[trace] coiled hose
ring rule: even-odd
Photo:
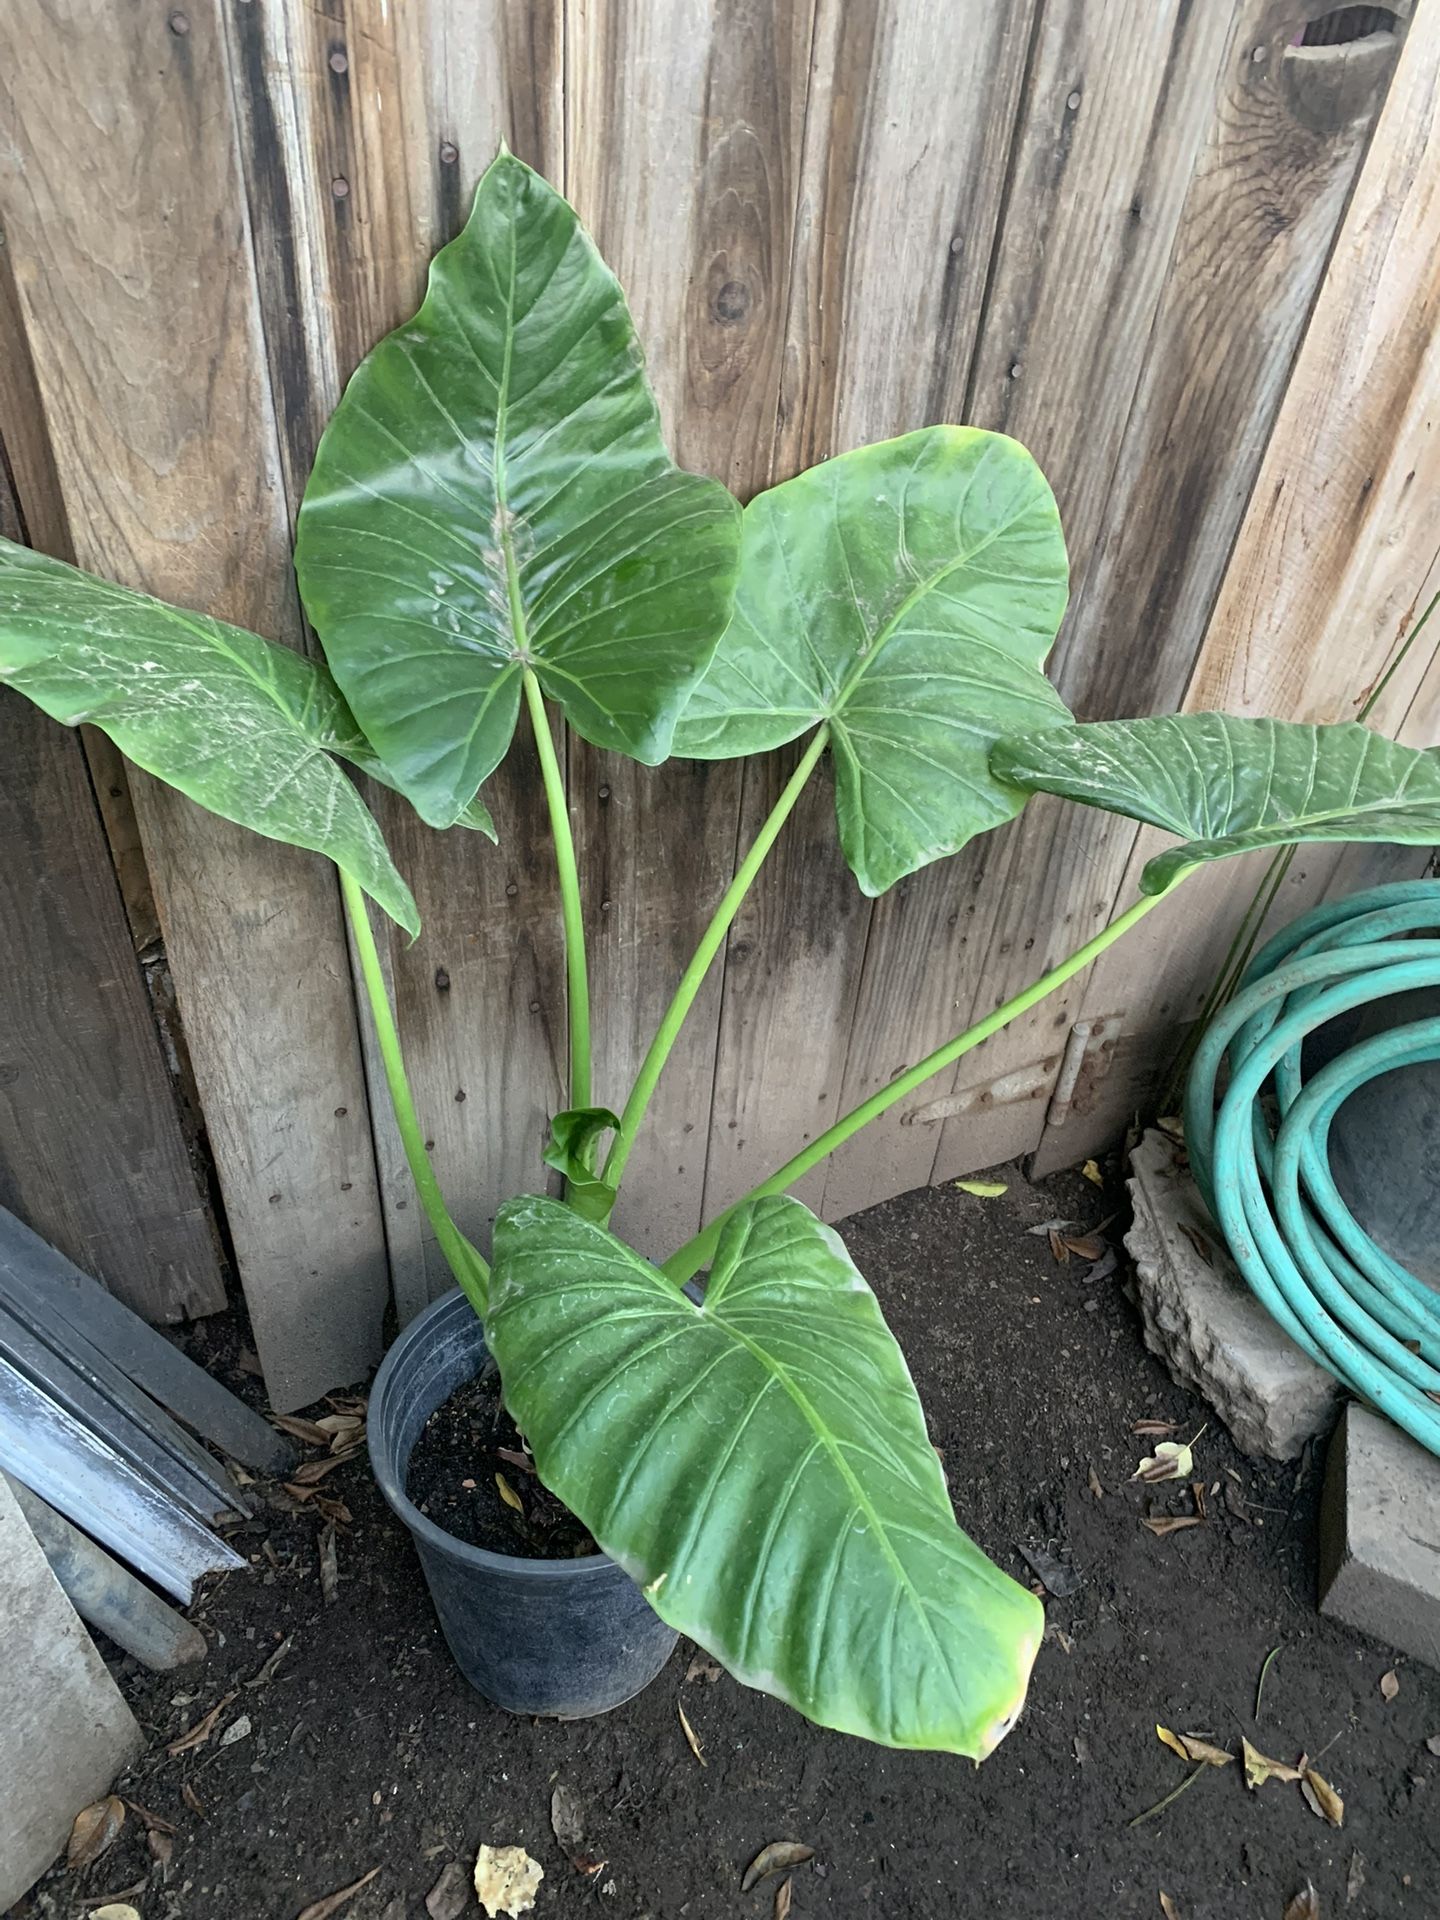
[[[1440,1296],[1376,1244],[1347,1207],[1331,1174],[1327,1142],[1331,1124],[1344,1099],[1367,1081],[1394,1068],[1440,1059],[1440,1018],[1423,1019],[1360,1040],[1304,1081],[1300,1062],[1304,1038],[1334,1018],[1395,994],[1440,986],[1440,882],[1415,881],[1380,887],[1316,909],[1294,922],[1254,957],[1236,997],[1215,1017],[1198,1050],[1187,1083],[1184,1113],[1186,1145],[1197,1184],[1252,1292],[1302,1350],[1427,1448],[1440,1456]],[[1229,1083],[1217,1110],[1217,1080],[1228,1061]]]

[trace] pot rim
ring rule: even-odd
[[[367,1417],[367,1448],[374,1477],[387,1503],[413,1534],[447,1556],[477,1570],[497,1571],[541,1581],[602,1576],[608,1569],[624,1572],[617,1561],[603,1551],[567,1559],[549,1559],[499,1553],[459,1539],[424,1514],[408,1497],[402,1476],[394,1471],[389,1460],[383,1458],[377,1423]],[[433,1301],[405,1326],[387,1351],[370,1387],[371,1405],[412,1350],[427,1339],[430,1323],[453,1309],[458,1300],[473,1310],[458,1285]]]

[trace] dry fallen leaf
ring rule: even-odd
[[[208,1741],[220,1716],[236,1697],[236,1693],[232,1691],[224,1696],[202,1719],[166,1747],[167,1756],[174,1757],[202,1746]]]
[[[1156,1723],[1156,1736],[1169,1748],[1183,1759],[1218,1767],[1232,1763],[1235,1756],[1197,1736],[1186,1734],[1178,1734]]]
[[[1086,1262],[1094,1262],[1100,1259],[1106,1250],[1106,1244],[1102,1237],[1097,1234],[1088,1234],[1081,1236],[1065,1236],[1063,1243],[1069,1253]]]
[[[306,1906],[297,1917],[297,1920],[330,1920],[344,1905],[377,1876],[380,1870],[378,1865],[356,1881]]]
[[[1052,1230],[1049,1234],[1049,1245],[1052,1256],[1059,1263],[1068,1263],[1069,1257],[1068,1248],[1061,1236]]]
[[[285,1433],[310,1445],[329,1449],[332,1436],[322,1425],[299,1416],[275,1414],[271,1416],[273,1423]]]
[[[425,1908],[430,1920],[459,1920],[471,1900],[470,1878],[464,1866],[458,1861],[451,1861],[444,1869],[439,1879],[425,1897]]]
[[[1174,1902],[1166,1891],[1160,1889],[1159,1896],[1159,1902],[1161,1910],[1166,1920],[1180,1920],[1179,1911]]]
[[[1088,1468],[1088,1484],[1091,1495],[1098,1501],[1104,1498],[1105,1490],[1092,1463]]]
[[[503,1474],[497,1471],[494,1477],[502,1501],[512,1509],[523,1514],[524,1510],[523,1502]]]
[[[203,1802],[193,1786],[188,1781],[181,1784],[181,1797],[184,1802],[197,1817],[202,1820],[206,1818],[206,1810]]]
[[[339,1578],[336,1527],[334,1520],[328,1520],[322,1528],[318,1537],[317,1546],[320,1590],[325,1604],[334,1604],[337,1598]]]
[[[362,1445],[347,1446],[343,1452],[332,1454],[329,1458],[307,1462],[295,1470],[291,1482],[286,1483],[287,1487],[297,1483],[306,1486],[314,1486],[338,1467],[359,1456],[364,1450]]]
[[[146,1837],[148,1850],[153,1860],[163,1869],[169,1865],[173,1853],[174,1841],[170,1834],[155,1830],[149,1830]]]
[[[1314,1769],[1306,1768],[1301,1782],[1302,1794],[1313,1812],[1337,1829],[1343,1825],[1344,1805],[1341,1797],[1331,1785]]]
[[[514,1917],[534,1909],[537,1887],[544,1876],[544,1869],[519,1846],[496,1848],[483,1845],[479,1848],[474,1874],[475,1891],[490,1920],[503,1913]]]
[[[694,1756],[702,1767],[707,1766],[703,1753],[701,1744],[682,1706],[677,1701],[677,1710],[682,1730]]]
[[[1098,1187],[1103,1187],[1104,1177],[1095,1159],[1087,1159],[1081,1170],[1083,1177]]]
[[[497,1447],[495,1451],[500,1459],[521,1470],[534,1475],[536,1471],[533,1459],[522,1452],[504,1447]]]
[[[1321,1911],[1318,1893],[1312,1884],[1307,1881],[1306,1886],[1289,1901],[1284,1912],[1284,1920],[1321,1920]]]
[[[177,1831],[177,1826],[138,1803],[131,1800],[125,1802],[128,1809],[140,1819],[147,1831],[155,1831],[167,1835],[174,1835]]]
[[[1396,1670],[1392,1669],[1383,1674],[1379,1682],[1379,1689],[1386,1702],[1393,1702],[1400,1690],[1400,1682]]]
[[[123,1902],[107,1903],[90,1911],[90,1920],[141,1920],[141,1915],[134,1906]]]
[[[1193,1473],[1193,1457],[1190,1445],[1170,1440],[1158,1442],[1154,1454],[1143,1457],[1130,1479],[1147,1483],[1156,1483],[1172,1480],[1188,1480]]]
[[[961,1179],[954,1183],[957,1189],[977,1197],[990,1198],[1002,1196],[1008,1191],[1008,1183]]]
[[[1273,1760],[1262,1754],[1246,1739],[1242,1737],[1242,1752],[1246,1785],[1253,1791],[1272,1778],[1295,1783],[1303,1778],[1299,1768]]]
[[[293,1647],[293,1634],[283,1640],[268,1657],[254,1676],[247,1680],[244,1684],[247,1689],[254,1689],[265,1685],[272,1679],[280,1664]]]
[[[789,1920],[791,1908],[792,1882],[788,1876],[776,1890],[773,1912],[773,1920]]]
[[[1357,1850],[1352,1850],[1347,1872],[1346,1889],[1346,1904],[1351,1905],[1363,1889],[1365,1882],[1364,1864],[1363,1857]]]
[[[1200,1517],[1193,1516],[1151,1516],[1143,1519],[1142,1524],[1158,1537],[1165,1537],[1176,1532],[1202,1525]]]
[[[1174,1434],[1178,1429],[1178,1422],[1147,1418],[1133,1422],[1130,1429],[1131,1433],[1138,1437],[1148,1437]]]
[[[785,1871],[808,1861],[814,1857],[814,1849],[806,1844],[793,1841],[783,1840],[769,1843],[761,1849],[746,1869],[741,1881],[741,1893],[747,1893],[764,1878],[774,1873]]]
[[[573,1858],[583,1850],[585,1839],[585,1821],[582,1801],[564,1782],[558,1782],[552,1792],[550,1810],[551,1825],[557,1841],[565,1853]]]
[[[722,1676],[722,1668],[715,1661],[707,1659],[702,1653],[697,1653],[690,1662],[684,1677],[686,1682],[697,1680],[709,1684],[717,1683]]]
[[[113,1843],[122,1828],[126,1815],[125,1804],[116,1795],[110,1795],[84,1808],[75,1816],[66,1850],[66,1866],[74,1872],[87,1868],[102,1856]]]

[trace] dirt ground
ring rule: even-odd
[[[255,1573],[227,1578],[197,1609],[214,1649],[205,1666],[165,1678],[128,1668],[121,1681],[150,1738],[147,1755],[117,1789],[177,1830],[152,1840],[133,1811],[112,1849],[82,1876],[53,1872],[21,1912],[71,1920],[106,1896],[128,1898],[145,1920],[282,1920],[376,1870],[340,1912],[346,1920],[420,1920],[447,1866],[463,1885],[480,1843],[523,1845],[545,1868],[536,1915],[705,1920],[774,1914],[777,1879],[740,1893],[743,1869],[767,1841],[803,1841],[815,1856],[792,1873],[790,1920],[1000,1916],[1000,1920],[1281,1919],[1291,1898],[1313,1881],[1323,1919],[1440,1916],[1440,1760],[1425,1743],[1440,1732],[1440,1676],[1320,1619],[1313,1608],[1319,1460],[1278,1468],[1241,1457],[1213,1424],[1195,1449],[1207,1496],[1204,1524],[1157,1538],[1142,1516],[1194,1512],[1189,1487],[1126,1484],[1147,1443],[1130,1432],[1137,1419],[1171,1419],[1188,1439],[1207,1417],[1143,1349],[1121,1269],[1100,1279],[1026,1229],[1053,1216],[1094,1223],[1112,1202],[1074,1174],[1032,1189],[1011,1169],[1002,1199],[924,1190],[855,1217],[842,1230],[908,1354],[966,1528],[1022,1579],[1028,1547],[1059,1587],[1023,1721],[979,1771],[953,1757],[888,1752],[812,1728],[768,1697],[695,1673],[687,1644],[640,1699],[595,1722],[542,1724],[504,1716],[470,1691],[450,1663],[407,1538],[382,1505],[361,1455],[324,1481],[354,1517],[337,1531],[339,1585],[327,1604],[318,1575],[318,1515],[269,1509],[238,1539]],[[1324,1824],[1291,1783],[1247,1791],[1238,1766],[1202,1770],[1178,1799],[1138,1826],[1131,1822],[1188,1778],[1186,1765],[1157,1741],[1156,1722],[1291,1761],[1304,1749],[1345,1800],[1342,1830]],[[586,1851],[607,1864],[591,1878],[574,1870],[550,1828],[557,1783],[578,1798]],[[211,1361],[238,1386],[236,1328],[210,1321],[198,1336]],[[209,1739],[175,1758],[165,1747],[223,1701]],[[680,1705],[703,1746],[703,1768],[685,1743]],[[472,1893],[463,1909],[435,1900],[436,1916],[480,1914]],[[1267,1653],[1276,1646],[1257,1717],[1255,1689]]]

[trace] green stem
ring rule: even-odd
[[[1165,897],[1165,893],[1144,896],[1095,937],[1010,1000],[917,1063],[820,1134],[788,1162],[727,1209],[663,1264],[666,1275],[680,1285],[710,1263],[724,1224],[737,1209],[758,1198],[785,1191],[852,1136],[937,1073],[953,1063],[1026,1011],[1093,961]],[[1165,891],[1173,891],[1183,873]]]
[[[489,1267],[476,1248],[463,1235],[450,1217],[429,1159],[414,1106],[386,984],[363,892],[356,881],[340,868],[341,889],[359,959],[396,1123],[417,1193],[451,1271],[479,1315],[485,1314],[488,1298]]]
[[[686,1017],[744,899],[829,741],[829,727],[823,723],[817,730],[714,913],[676,989],[638,1073],[621,1116],[621,1124],[609,1151],[602,1178],[617,1189],[650,1101]]]
[[[564,784],[554,747],[540,686],[531,668],[523,670],[523,684],[537,748],[552,829],[561,897],[566,959],[570,1049],[569,1107],[587,1109],[591,1103],[591,1040],[589,994],[583,918],[577,865]]]

